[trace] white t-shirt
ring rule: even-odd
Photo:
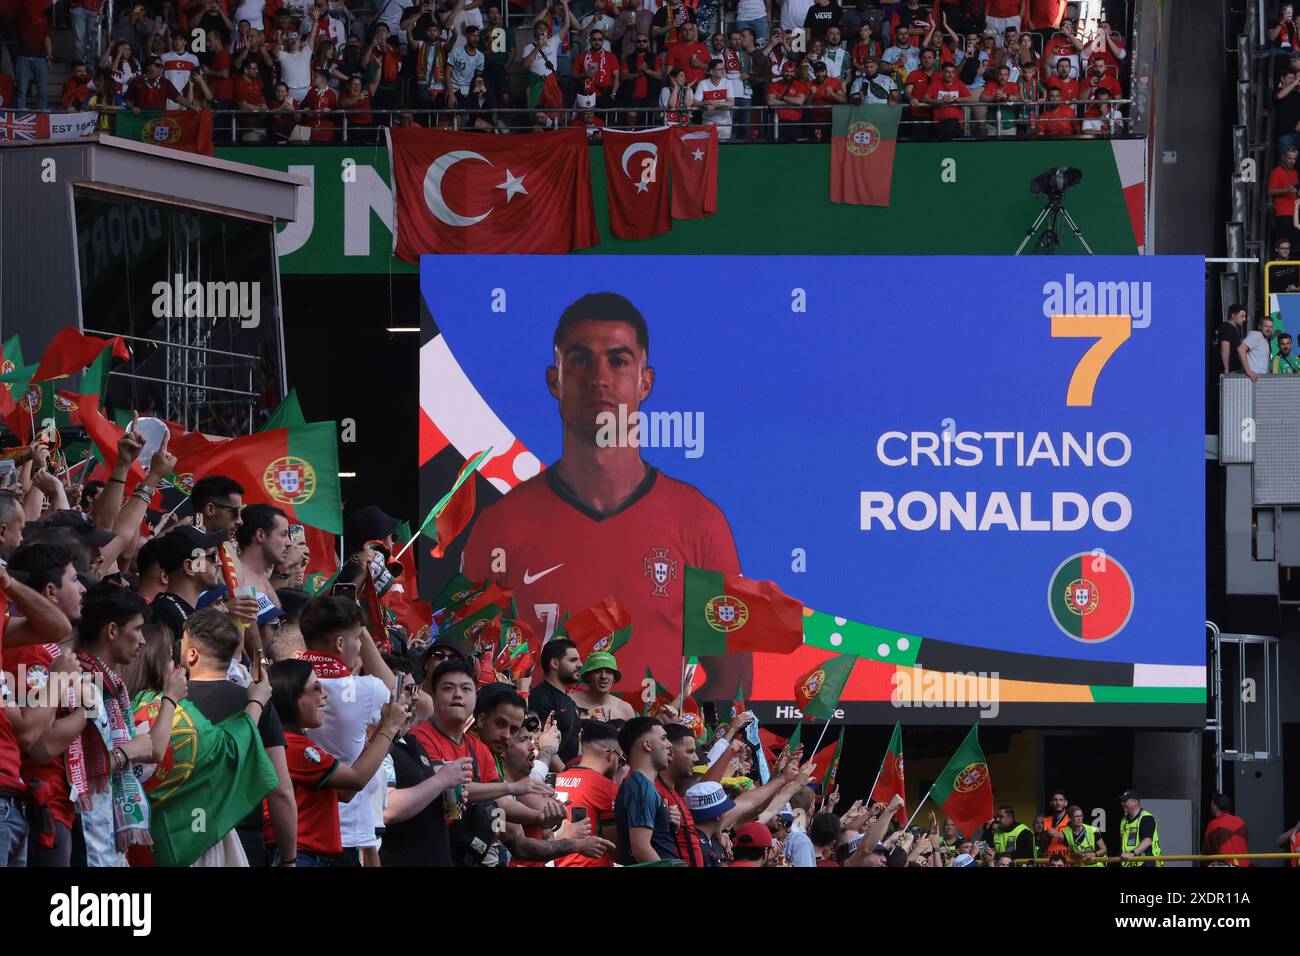
[[[345,28],[341,20],[328,14],[325,18],[326,33],[335,46],[336,53],[340,53],[346,42],[346,33]],[[304,37],[308,36],[314,29],[314,24],[310,18],[304,18],[301,22],[299,29],[300,34]]]
[[[236,25],[242,20],[248,20],[253,28],[259,30],[263,28],[263,18],[267,0],[243,0],[236,10],[232,19]]]
[[[469,54],[466,47],[460,47],[453,50],[447,59],[449,70],[449,79],[456,92],[467,95],[475,72],[483,72],[485,59],[482,49],[476,49],[473,55]]]
[[[604,50],[614,52],[610,41],[615,25],[615,20],[606,14],[602,14],[598,19],[594,13],[579,18],[580,28],[585,30],[594,21],[593,30],[598,29],[605,33]]]
[[[706,77],[694,87],[693,95],[697,106],[701,108],[702,117],[704,122],[728,127],[731,123],[731,111],[727,109],[712,109],[706,108],[702,105],[710,100],[725,100],[733,97],[733,88],[730,82],[724,77],[720,83],[715,84],[710,77]]]
[[[827,66],[828,77],[842,79],[845,74],[845,67],[849,61],[847,52],[841,47],[827,50],[822,60]]]
[[[1244,337],[1243,342],[1247,350],[1247,365],[1249,369],[1257,374],[1267,374],[1270,352],[1270,343],[1259,330],[1253,330]]]
[[[780,19],[781,26],[784,30],[803,29],[807,12],[816,0],[784,0],[781,6]]]
[[[920,67],[920,50],[913,47],[900,47],[891,44],[881,55],[881,62],[891,65],[901,61],[907,73],[911,73]]]
[[[558,37],[552,36],[545,41],[538,56],[533,59],[529,67],[531,73],[544,77],[552,74],[557,63],[560,41]],[[524,49],[522,56],[526,58],[532,52],[536,45],[535,43],[529,43]],[[546,67],[549,60],[550,68]]]
[[[464,27],[472,25],[480,27],[480,45],[484,42],[482,27],[484,22],[480,8],[476,8],[461,11],[455,16],[448,19],[446,26],[454,32],[455,38],[455,48],[458,49],[464,46],[466,41],[463,31]]]
[[[191,72],[199,67],[199,59],[191,52],[177,53],[170,51],[162,56],[164,77],[174,85],[178,91],[184,92],[187,84],[189,83]]]
[[[739,0],[736,15],[736,20],[741,21],[764,20],[768,17],[764,0]]]
[[[303,90],[310,86],[311,80],[312,50],[303,45],[296,54],[285,50],[278,51],[277,57],[281,70],[281,79],[291,91]]]
[[[367,727],[379,721],[383,706],[392,698],[388,688],[377,677],[366,675],[353,675],[340,678],[324,678],[319,681],[328,695],[322,727],[307,730],[307,736],[341,761],[350,764],[358,758],[365,746]],[[340,802],[339,809],[342,844],[344,848],[376,846],[373,805],[375,788],[384,787],[384,777],[378,771],[363,790],[346,803]]]
[[[858,74],[851,85],[849,92],[850,96],[862,93],[864,104],[887,104],[889,100],[888,94],[897,91],[897,86],[892,77],[887,74],[879,72],[873,77],[869,77],[864,73]],[[881,91],[885,92],[884,96],[877,95]],[[876,89],[872,90],[872,84]]]

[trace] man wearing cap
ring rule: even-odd
[[[721,784],[713,781],[704,781],[689,788],[685,795],[686,804],[697,828],[704,867],[715,867],[725,865],[725,851],[721,841],[724,816],[736,807],[735,802],[729,797]]]
[[[555,784],[556,798],[566,806],[570,821],[579,807],[591,826],[591,834],[608,840],[615,845],[615,850],[594,859],[578,853],[555,860],[556,867],[612,867],[615,859],[622,855],[615,815],[615,803],[619,789],[612,779],[625,762],[618,738],[618,731],[608,723],[598,720],[583,720],[580,731],[580,759],[577,764],[558,773]]]
[[[773,842],[771,833],[767,827],[757,822],[749,822],[736,829],[732,842],[733,861],[729,866],[736,867],[762,867],[771,865],[773,854]]]
[[[585,687],[575,691],[570,695],[577,708],[579,718],[605,721],[630,719],[637,715],[631,705],[611,693],[613,686],[622,679],[614,653],[602,651],[591,654],[583,664],[579,677]]]
[[[215,551],[226,538],[223,532],[205,532],[192,526],[180,526],[152,543],[158,566],[166,574],[167,589],[155,597],[150,606],[152,622],[168,628],[172,635],[173,644],[178,646],[183,635],[185,622],[195,612],[201,592],[217,587],[219,567]]]
[[[1141,808],[1141,799],[1137,792],[1130,789],[1121,794],[1120,800],[1124,810],[1124,815],[1120,822],[1122,867],[1148,867],[1161,864],[1149,858],[1161,856],[1160,844],[1156,816]]]
[[[350,558],[338,580],[361,585],[362,581],[361,567],[369,573],[382,602],[391,589],[395,580],[389,561],[396,548],[395,533],[401,522],[375,505],[366,505],[355,512],[346,520],[345,529]]]

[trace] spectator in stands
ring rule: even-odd
[[[918,49],[923,46],[926,36],[934,25],[928,6],[922,6],[919,0],[906,0],[905,4],[896,7],[890,19],[890,35],[895,38],[902,34],[907,36],[909,44]]]
[[[806,103],[811,93],[809,85],[797,79],[796,65],[793,61],[787,60],[781,66],[782,71],[780,79],[773,82],[769,85],[767,96],[768,106],[775,107],[780,142],[795,142],[805,133],[800,126],[803,116],[802,106]]]
[[[1276,238],[1287,238],[1294,246],[1296,239],[1296,229],[1294,223],[1294,218],[1297,196],[1300,192],[1300,175],[1296,168],[1296,160],[1300,150],[1296,145],[1290,145],[1283,150],[1280,163],[1271,170],[1268,181],[1268,194],[1272,201]]]
[[[850,62],[856,74],[863,71],[865,62],[869,58],[875,58],[879,60],[885,49],[873,33],[871,25],[863,21],[854,37],[850,52]]]
[[[853,104],[896,104],[899,100],[898,91],[893,79],[889,74],[879,72],[879,61],[874,57],[868,57],[864,60],[861,72],[856,72],[850,88],[849,99]]]
[[[448,77],[451,90],[458,98],[468,96],[471,82],[474,76],[483,72],[485,67],[485,54],[479,47],[480,32],[478,26],[466,25],[464,29],[465,43],[461,46],[454,47],[447,55]]]
[[[19,9],[18,24],[18,55],[16,59],[16,107],[19,111],[28,109],[29,87],[35,85],[36,97],[35,110],[45,111],[48,105],[47,88],[48,65],[53,61],[52,28],[47,12],[53,5],[53,0],[30,0]]]
[[[114,38],[127,40],[134,48],[143,52],[150,49],[152,35],[156,32],[155,21],[147,16],[146,6],[136,3],[122,14],[114,30]]]
[[[95,34],[97,33],[102,12],[103,0],[71,0],[71,14],[74,36],[74,55],[77,60],[87,62],[97,59],[98,49]]]
[[[97,87],[85,63],[79,60],[72,64],[72,72],[65,84],[62,91],[60,101],[64,109],[70,111],[76,111],[86,108]]]
[[[341,18],[334,15],[329,8],[328,0],[314,0],[313,6],[314,14],[310,13],[300,23],[298,27],[300,33],[313,33],[317,48],[328,42],[338,49],[344,46],[346,39],[346,30]]]
[[[904,31],[897,31],[894,35],[894,41],[884,52],[881,57],[881,63],[888,66],[896,83],[901,87],[905,86],[906,78],[921,68],[919,49],[911,44],[909,35]]]
[[[809,118],[813,125],[812,134],[815,142],[829,142],[831,134],[832,108],[835,104],[847,103],[847,95],[839,78],[829,77],[826,62],[818,61],[813,66],[813,80],[811,86],[809,101],[814,108],[810,112]]]
[[[1219,326],[1216,335],[1216,345],[1220,354],[1222,374],[1243,371],[1238,348],[1242,343],[1246,319],[1246,306],[1239,304],[1229,305],[1227,320]]]
[[[1256,320],[1256,328],[1248,333],[1237,347],[1237,352],[1243,371],[1253,382],[1257,382],[1260,375],[1269,374],[1269,362],[1273,329],[1273,319],[1266,315]]]
[[[746,29],[752,30],[755,46],[759,48],[766,46],[771,18],[771,0],[737,0],[736,17],[733,29],[742,32]]]
[[[832,27],[838,27],[842,16],[842,8],[833,0],[814,0],[813,4],[807,8],[803,21],[797,25],[803,28],[808,39],[825,41],[828,31]]]
[[[734,106],[732,113],[733,123],[733,140],[748,141],[748,115],[752,94],[749,78],[752,67],[752,55],[744,49],[744,41],[741,33],[734,30],[726,35],[721,51],[717,56],[723,62],[725,78],[730,85]]]
[[[188,50],[188,41],[186,35],[178,32],[171,39],[171,48],[162,57],[163,76],[178,90],[186,93],[191,80],[191,76],[199,67],[199,58]],[[173,103],[169,103],[168,108],[173,109],[177,108]]]
[[[708,75],[694,87],[693,97],[700,109],[704,123],[718,126],[718,140],[729,140],[731,136],[732,113],[735,103],[732,86],[726,78],[723,60],[715,59],[709,62]]]
[[[1210,803],[1211,819],[1206,826],[1201,851],[1207,855],[1224,855],[1237,852],[1250,853],[1248,830],[1245,821],[1233,813],[1234,805],[1231,797],[1221,793],[1214,793]],[[1235,858],[1228,861],[1210,862],[1209,866],[1250,866],[1249,860]]]
[[[484,74],[476,74],[471,82],[470,89],[463,102],[466,113],[465,129],[492,132],[498,131],[504,126],[498,114],[500,105],[493,92],[488,86]]]
[[[1088,60],[1085,79],[1080,85],[1080,94],[1085,99],[1096,99],[1099,91],[1104,89],[1108,91],[1112,99],[1121,98],[1123,94],[1119,83],[1111,73],[1105,62],[1099,59]],[[1090,106],[1085,112],[1085,117],[1096,110]]]
[[[957,34],[950,29],[945,24],[942,29],[932,25],[923,38],[921,50],[929,49],[934,51],[937,62],[940,66],[947,63],[960,64],[960,39]]]
[[[1118,77],[1124,60],[1128,57],[1123,41],[1123,36],[1119,31],[1113,30],[1108,22],[1103,20],[1099,23],[1096,31],[1086,44],[1082,52],[1084,58],[1088,63],[1099,62],[1103,63],[1109,76]]]
[[[312,87],[301,102],[301,107],[305,114],[303,123],[312,129],[310,137],[312,142],[325,143],[334,141],[335,119],[330,113],[339,108],[338,94],[329,85],[329,74],[323,69],[316,69],[312,77]],[[289,91],[292,97],[292,87]]]
[[[929,86],[940,81],[941,76],[936,64],[936,54],[931,48],[921,51],[920,68],[907,75],[904,89],[909,105],[905,118],[909,121],[908,138],[915,140],[923,140],[932,139],[934,135],[932,109],[926,102]]]
[[[1280,155],[1284,155],[1289,147],[1300,145],[1300,74],[1289,66],[1284,69],[1274,98],[1275,118],[1274,124],[1277,135],[1277,147]]]
[[[268,110],[258,63],[254,58],[244,60],[242,74],[234,83],[235,106],[240,111],[264,115]],[[265,138],[265,125],[263,120],[240,117],[238,123],[244,142],[262,142]],[[296,105],[297,101],[290,94],[289,101]],[[286,104],[282,103],[280,108],[284,109]]]
[[[1039,135],[1050,137],[1063,137],[1075,135],[1080,131],[1075,107],[1062,102],[1061,88],[1051,86],[1047,91],[1047,106],[1039,115],[1037,129]]]
[[[1099,87],[1095,92],[1094,98],[1097,105],[1087,108],[1081,125],[1083,133],[1092,133],[1104,136],[1113,136],[1124,132],[1124,118],[1119,109],[1111,105],[1111,93],[1107,87]]]
[[[359,65],[366,71],[367,83],[372,87],[376,108],[387,109],[399,106],[398,79],[401,63],[401,54],[397,45],[390,41],[390,31],[388,26],[381,22],[375,29],[372,41],[364,48]],[[292,82],[289,89],[294,90]]]
[[[1292,336],[1284,331],[1276,335],[1277,347],[1277,353],[1272,357],[1269,368],[1270,374],[1300,374],[1300,358],[1293,353],[1293,343]]]
[[[635,39],[634,50],[624,56],[620,73],[623,81],[620,86],[620,105],[629,110],[626,121],[631,125],[653,125],[648,110],[659,101],[659,93],[663,78],[663,71],[659,67],[657,58],[651,50],[648,34],[642,32]]]
[[[1061,58],[1056,61],[1052,72],[1047,78],[1045,84],[1048,90],[1057,89],[1060,94],[1060,100],[1067,102],[1080,100],[1080,80],[1072,77],[1072,71],[1070,63],[1067,58]]]
[[[957,78],[955,65],[949,63],[942,67],[938,81],[929,83],[925,95],[925,102],[933,107],[933,117],[936,122],[936,134],[939,139],[946,140],[963,137],[964,109],[958,104],[975,102],[975,98],[965,84]]]
[[[205,76],[213,95],[213,108],[217,110],[226,110],[241,109],[236,98],[236,80],[238,75],[230,51],[227,47],[223,33],[217,30],[209,30],[207,34],[207,54],[201,60],[204,66]],[[229,121],[220,124],[223,130],[230,130]],[[254,38],[260,47],[261,36]],[[196,502],[195,507],[197,513],[200,507]],[[241,51],[241,55],[246,55],[247,51]]]
[[[1077,79],[1081,76],[1081,65],[1084,46],[1082,41],[1075,36],[1069,21],[1064,21],[1061,29],[1055,32],[1045,44],[1040,66],[1043,74],[1049,76],[1056,73],[1058,63],[1063,60],[1069,63],[1069,77]]]
[[[646,9],[642,0],[624,0],[612,27],[608,32],[613,41],[613,48],[620,58],[620,62],[626,62],[626,57],[636,51],[636,42],[643,33],[648,38],[654,22],[654,14]]]
[[[422,108],[441,110],[448,108],[449,70],[446,60],[447,53],[452,47],[454,41],[450,37],[444,41],[441,29],[435,22],[426,27],[423,40],[417,45],[415,53],[416,75],[416,105]],[[375,97],[382,76],[380,71],[372,68],[367,74],[365,85],[371,98]]]
[[[560,45],[560,37],[552,35],[545,20],[546,8],[533,24],[533,42],[527,45],[523,52],[522,66],[529,71],[527,95],[527,106],[534,111],[533,124],[540,128],[550,129],[557,125],[558,116],[555,112],[563,109],[564,103],[557,76]]]
[[[1040,132],[1038,127],[1039,115],[1042,109],[1040,105],[1046,98],[1046,89],[1039,80],[1037,68],[1032,62],[1022,65],[1020,76],[1017,82],[1016,100],[1023,104],[1020,110],[1019,133],[1023,136],[1039,136]]]
[[[995,31],[1000,36],[1005,36],[1007,30],[1012,29],[1019,31],[1022,27],[1023,0],[986,0],[985,11],[985,24],[987,28]]]
[[[850,79],[850,71],[851,61],[839,26],[833,26],[827,30],[824,42],[825,49],[822,57],[827,65],[827,77],[840,80],[842,85],[846,85]]]
[[[682,69],[686,76],[686,82],[692,89],[703,79],[711,59],[708,49],[705,44],[698,40],[695,23],[686,21],[680,29],[681,38],[679,42],[667,44],[664,65],[669,69]]]
[[[198,109],[191,99],[164,78],[161,59],[156,56],[147,61],[144,74],[133,78],[127,89],[125,96],[126,102],[133,113],[138,114],[145,110],[161,111],[166,108],[168,101],[173,101],[191,110]]]
[[[1026,32],[1018,36],[1016,43],[1008,48],[1015,51],[1016,64],[1022,69],[1031,64],[1038,66],[1039,60],[1035,44],[1036,35]]]
[[[267,122],[267,131],[274,142],[285,143],[292,141],[295,129],[299,123],[300,117],[297,111],[301,105],[292,96],[287,85],[282,82],[277,82],[273,89],[271,98],[266,102]],[[258,80],[258,92],[262,89]]]
[[[594,29],[588,36],[589,49],[574,59],[573,68],[580,92],[595,97],[594,107],[599,110],[607,110],[613,107],[620,85],[620,74],[617,57],[606,48],[604,30]]]
[[[664,122],[670,125],[689,125],[691,121],[691,111],[694,105],[694,100],[691,86],[687,83],[685,71],[679,68],[667,70],[668,83],[660,92],[660,106],[664,113]]]
[[[1269,267],[1269,293],[1300,291],[1300,266],[1294,265],[1275,265]],[[1272,259],[1278,262],[1288,262],[1292,260],[1292,245],[1288,239],[1282,238],[1275,241]]]
[[[503,25],[500,9],[496,5],[487,7],[487,19],[484,75],[488,89],[499,107],[508,107],[511,101],[511,86],[509,70],[518,55],[514,30]]]
[[[346,87],[340,98],[340,107],[347,112],[347,121],[349,129],[348,140],[356,142],[369,142],[374,135],[368,128],[374,126],[375,121],[369,92],[365,87],[361,76],[354,75],[348,78]]]
[[[590,48],[590,35],[594,32],[600,32],[602,39],[602,48],[613,53],[613,48],[607,38],[612,36],[615,22],[609,13],[605,0],[592,0],[592,11],[579,18],[580,31],[579,42]]]
[[[681,29],[684,24],[695,22],[694,10],[688,4],[674,0],[666,0],[654,14],[650,34],[653,45],[657,52],[663,53],[668,45],[681,42]]]
[[[1294,3],[1283,3],[1279,8],[1277,20],[1267,29],[1267,36],[1275,56],[1292,56],[1300,47],[1300,20],[1296,20]]]
[[[630,769],[618,792],[615,803],[615,814],[620,846],[627,864],[654,862],[678,858],[667,806],[654,784],[659,774],[669,766],[672,749],[663,724],[650,717],[635,717],[625,723],[619,732],[619,743]]]

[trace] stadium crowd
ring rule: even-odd
[[[217,142],[371,142],[384,123],[438,125],[498,133],[566,123],[588,126],[714,122],[726,141],[823,141],[829,134],[831,107],[838,103],[896,103],[905,107],[901,138],[1114,135],[1126,130],[1122,106],[1130,67],[1123,32],[1104,21],[1084,33],[1076,4],[1058,0],[860,0],[843,6],[832,0],[530,0],[531,9],[479,0],[312,0],[296,6],[277,0],[153,0],[131,6],[109,25],[105,0],[15,0],[17,14],[8,25],[0,72],[0,107],[46,110],[54,19],[71,27],[73,59],[58,102],[64,110],[217,110]]]
[[[822,768],[797,745],[753,743],[752,712],[721,706],[711,733],[662,687],[622,696],[610,692],[621,676],[616,655],[600,649],[582,656],[573,640],[554,637],[521,669],[474,633],[475,612],[503,599],[500,589],[455,578],[432,604],[432,623],[411,632],[358,596],[393,582],[397,521],[373,505],[354,510],[345,527],[353,554],[324,586],[309,583],[307,569],[320,563],[276,506],[244,503],[242,486],[218,474],[202,478],[191,491],[192,516],[154,515],[155,493],[177,462],[163,441],[138,480],[145,439],[128,428],[105,480],[77,485],[51,471],[49,450],[38,441],[15,454],[0,497],[0,585],[10,602],[3,635],[3,710],[0,714],[0,866],[603,866],[636,864],[744,867],[1102,865],[1101,858],[1124,856],[1126,865],[1150,865],[1161,852],[1157,822],[1131,790],[1123,795],[1122,847],[1113,848],[1062,791],[1051,791],[1049,809],[1027,826],[1006,805],[978,832],[964,834],[930,811],[916,827],[901,814],[901,799],[841,807],[836,760]],[[1245,852],[1247,835],[1228,798],[1216,795],[1206,852]],[[1282,846],[1300,847],[1299,826],[1278,837]]]

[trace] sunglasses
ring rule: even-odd
[[[523,728],[530,733],[540,731],[541,724],[540,719],[533,717],[524,720],[523,724]]]

